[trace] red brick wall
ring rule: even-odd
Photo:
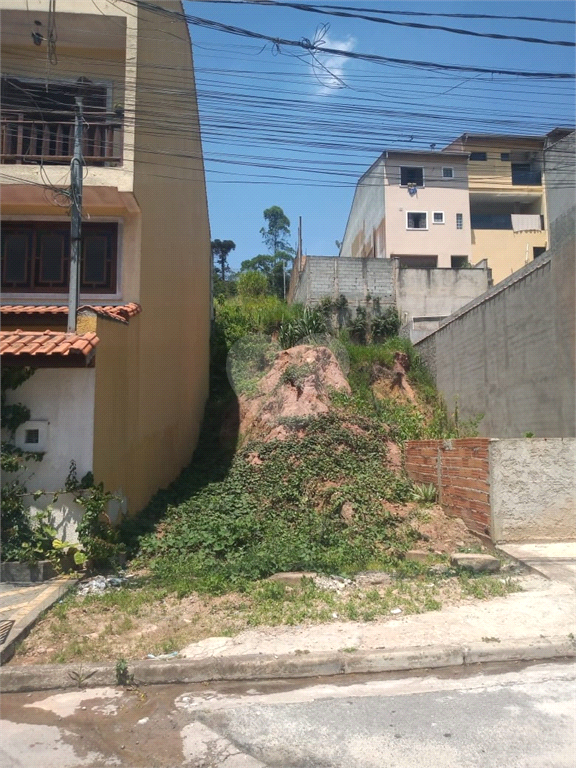
[[[408,441],[405,446],[405,468],[409,477],[416,483],[433,483],[438,489],[440,503],[447,514],[460,517],[471,531],[484,536],[490,536],[491,509],[490,504],[489,465],[489,438],[463,438],[452,440],[438,440]]]

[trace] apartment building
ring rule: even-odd
[[[467,154],[457,150],[449,152],[390,150],[383,153],[358,181],[339,256],[346,258],[396,258],[402,267],[459,268],[469,264],[472,254],[468,191]]]
[[[33,366],[35,374],[8,397],[29,407],[31,420],[17,429],[16,442],[20,447],[45,453],[34,469],[34,486],[51,489],[61,488],[73,459],[79,476],[92,471],[96,481],[120,495],[129,513],[138,511],[189,462],[197,442],[208,388],[211,254],[209,226],[191,43],[184,20],[119,0],[57,0],[1,0],[2,95],[0,181],[2,228],[2,363],[6,366]],[[76,97],[82,97],[83,196],[79,310],[74,333],[67,329],[70,262],[70,165],[74,144]],[[182,2],[158,0],[164,11],[182,11]],[[62,498],[62,519],[75,515]]]
[[[548,243],[545,197],[543,183],[543,150],[546,136],[528,136],[464,134],[446,147],[445,152],[461,151],[468,155],[469,204],[472,244],[472,259],[474,263],[486,259],[491,269],[494,282],[498,283],[544,252]]]

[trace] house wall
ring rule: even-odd
[[[139,379],[133,374],[139,370],[140,346],[140,326],[142,314],[132,317],[127,325],[107,318],[97,317],[94,330],[100,340],[96,353],[94,420],[93,442],[94,446],[94,475],[97,483],[102,482],[106,490],[125,498],[128,509],[133,510],[140,494],[140,481],[141,468],[132,460],[138,445],[138,435],[135,427],[138,423],[139,391]]]
[[[385,215],[383,161],[381,157],[361,178],[356,188],[340,252],[340,256],[344,258],[380,258],[385,256],[386,245],[385,240]]]
[[[382,308],[394,304],[394,264],[388,260],[361,259],[322,257],[308,257],[293,294],[293,302],[315,307],[324,298],[329,297],[336,300],[341,294],[347,297],[349,307],[365,306],[368,298],[379,299]]]
[[[396,287],[396,303],[403,323],[413,317],[446,317],[486,291],[488,287],[488,271],[484,269],[431,269],[401,268],[397,270]]]
[[[28,462],[26,471],[18,477],[31,491],[42,490],[53,492],[63,489],[72,459],[76,463],[78,480],[93,469],[93,453],[95,368],[40,368],[16,390],[7,392],[8,404],[21,402],[30,409],[30,422],[40,421],[41,439],[45,433],[45,454],[40,462]],[[32,511],[51,505],[53,521],[61,537],[69,541],[75,540],[76,525],[83,513],[83,509],[76,504],[70,494],[62,494],[55,503],[50,495],[44,495],[34,502],[31,497],[27,499]],[[40,425],[27,422],[16,429],[15,444],[23,448],[24,431],[28,428],[36,428]]]
[[[542,192],[541,187],[512,185],[511,168],[512,162],[529,162],[523,157],[524,153],[541,153],[543,146],[543,138],[536,137],[532,138],[497,137],[493,139],[478,137],[472,137],[464,143],[461,137],[444,148],[448,151],[480,152],[484,151],[487,155],[486,161],[468,161],[468,176],[470,190],[484,192],[490,189],[503,191],[507,190],[519,194],[534,194],[537,189]],[[517,159],[501,161],[501,153],[519,153]]]
[[[157,104],[158,117],[144,116],[137,124],[134,181],[134,191],[142,213],[140,284],[140,299],[143,309],[139,318],[137,348],[127,372],[129,392],[136,393],[129,428],[134,436],[126,462],[126,470],[133,466],[135,475],[129,497],[130,511],[138,511],[157,489],[169,483],[190,460],[197,442],[208,391],[211,256],[207,204],[190,40],[186,24],[138,8],[138,21],[142,29],[154,29],[154,35],[139,35],[137,93],[145,105]],[[166,67],[168,71],[178,72],[178,94],[165,94],[165,83],[152,74],[154,67]],[[165,124],[167,114],[178,119],[179,129],[175,131]],[[183,6],[178,2],[162,2],[163,6],[180,12]]]
[[[576,538],[576,477],[573,472],[576,461],[576,439],[545,439],[531,438],[498,440],[482,438],[410,441],[405,444],[405,469],[411,480],[421,484],[434,484],[438,490],[439,502],[447,514],[461,518],[470,530],[482,536],[489,535],[494,542],[516,542],[553,539],[560,540]]]
[[[385,167],[386,233],[387,257],[429,255],[438,257],[437,266],[448,269],[451,265],[451,256],[472,256],[468,189],[465,158],[439,157],[430,158],[392,153],[386,160]],[[417,187],[415,195],[410,195],[407,188],[400,186],[400,166],[424,167],[424,187]],[[425,211],[428,215],[428,228],[424,230],[407,229],[407,215],[408,211]],[[454,179],[442,179],[442,166],[453,167]],[[444,212],[444,224],[433,224],[433,211]],[[456,229],[456,213],[463,215],[463,229]]]
[[[476,263],[483,259],[487,260],[491,270],[494,284],[500,282],[529,263],[533,261],[533,247],[546,247],[548,243],[548,235],[546,231],[515,232],[511,230],[472,229],[472,261]]]

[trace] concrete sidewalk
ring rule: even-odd
[[[534,572],[539,573],[549,579],[567,584],[576,589],[576,541],[572,542],[557,542],[513,544],[498,545],[498,549],[510,557],[528,567]]]
[[[72,587],[77,583],[77,579],[66,577],[59,577],[40,582],[0,582],[0,664],[4,664],[13,656],[17,643],[25,637],[43,612],[50,607]]]

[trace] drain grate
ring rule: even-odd
[[[0,620],[0,645],[5,643],[12,628],[14,624],[14,620]]]

